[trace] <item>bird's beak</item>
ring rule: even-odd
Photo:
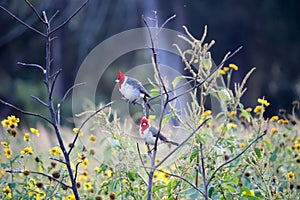
[[[114,81],[117,83],[120,81],[118,79]]]

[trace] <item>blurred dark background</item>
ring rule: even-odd
[[[166,28],[183,32],[182,25],[186,25],[194,36],[200,38],[203,32],[204,26],[208,24],[208,36],[206,41],[217,40],[212,50],[214,61],[218,64],[226,53],[234,50],[241,45],[245,47],[227,63],[236,63],[239,67],[239,71],[234,74],[234,81],[241,81],[243,76],[253,67],[257,68],[247,84],[248,90],[242,101],[247,106],[255,106],[257,98],[263,96],[271,102],[267,115],[277,114],[279,108],[291,109],[291,101],[299,100],[300,94],[300,16],[299,11],[300,1],[292,0],[283,1],[277,0],[246,0],[242,1],[234,0],[219,1],[209,0],[182,0],[162,1],[114,0],[108,1],[90,0],[86,7],[60,31],[56,33],[57,38],[53,44],[53,69],[63,68],[56,90],[58,99],[72,85],[77,71],[85,57],[95,46],[113,35],[127,30],[144,26],[140,15],[153,16],[153,10],[158,11],[160,22],[175,14],[176,18],[167,24]],[[0,11],[0,97],[22,108],[30,111],[37,110],[43,114],[47,113],[45,109],[36,102],[31,101],[30,94],[41,98],[45,97],[42,72],[35,68],[29,69],[16,65],[17,61],[44,65],[45,60],[45,46],[44,39],[22,25],[2,10]],[[45,9],[49,17],[58,10],[60,11],[53,24],[53,28],[63,21],[75,11],[84,2],[77,0],[31,0],[32,3],[40,13]],[[25,1],[15,0],[2,0],[0,4],[30,25],[40,30],[45,31],[42,25]],[[115,72],[119,69],[115,68],[107,71],[106,90],[101,92],[101,98],[104,102],[109,100],[114,83],[109,83],[116,77]],[[128,69],[136,63],[136,57],[130,55],[122,59]],[[8,107],[0,105],[0,115],[1,119],[14,112]],[[71,102],[65,104],[63,115],[71,117]]]

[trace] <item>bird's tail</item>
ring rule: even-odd
[[[169,140],[165,142],[167,142],[167,143],[177,146],[179,146],[179,143]]]

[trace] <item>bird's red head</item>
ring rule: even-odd
[[[120,70],[118,73],[118,78],[119,82],[120,80],[125,78],[125,76]]]
[[[122,84],[123,84],[125,80],[125,76],[120,70],[118,73],[118,79],[116,81],[118,84],[119,89],[120,89]]]
[[[149,126],[148,119],[144,117],[141,119],[140,127],[142,134],[147,128],[148,130]]]

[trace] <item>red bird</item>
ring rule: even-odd
[[[140,127],[140,135],[143,140],[148,144],[154,145],[156,140],[157,134],[158,132],[156,128],[150,125],[147,118],[143,117],[141,120]],[[176,142],[172,141],[168,139],[167,139],[161,132],[158,137],[158,144],[163,143],[167,143],[178,146],[180,145]]]
[[[130,102],[128,103],[134,103],[141,98],[143,98],[144,101],[151,110],[149,103],[147,101],[147,97],[150,97],[150,95],[148,91],[144,88],[140,81],[137,80],[133,78],[126,76],[120,71],[118,73],[118,79],[115,81],[119,84],[118,85],[119,90],[124,97]]]

